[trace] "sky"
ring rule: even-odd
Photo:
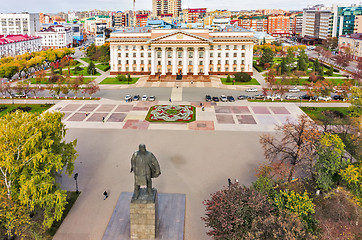
[[[0,0],[0,13],[21,12],[25,11],[30,12],[57,13],[62,11],[65,12],[75,10],[91,10],[95,9],[117,11],[132,10],[132,0],[11,0]],[[182,8],[198,8],[205,7],[211,10],[219,9],[238,10],[269,9],[300,10],[308,6],[312,6],[316,4],[324,4],[328,6],[332,4],[340,4],[344,5],[349,4],[359,4],[362,0],[320,0],[322,1],[309,0],[300,1],[290,0],[223,0],[221,4],[221,0],[182,0]],[[152,10],[152,0],[136,0],[136,10]]]

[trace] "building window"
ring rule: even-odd
[[[219,73],[221,71],[220,67],[218,67],[217,70]]]
[[[161,71],[161,69],[157,69],[158,73],[162,72]]]
[[[161,61],[158,61],[158,65],[161,65]]]
[[[189,58],[193,58],[193,52],[189,52]]]
[[[148,57],[151,57],[151,53],[148,53]]]
[[[236,72],[236,68],[234,66],[233,71]]]
[[[129,71],[129,67],[126,67],[126,72],[128,72]]]
[[[133,46],[133,50],[136,50],[136,46]]]
[[[229,60],[225,60],[225,64],[229,64]]]
[[[244,64],[244,60],[241,60],[241,64]]]
[[[199,65],[203,65],[203,61],[200,61]]]
[[[129,60],[126,60],[126,64],[129,64]]]
[[[229,45],[226,45],[226,50],[229,50]]]
[[[218,57],[221,57],[221,53],[218,53]]]
[[[168,65],[171,65],[171,61],[168,61]]]
[[[167,52],[167,57],[170,58],[172,57],[171,52]]]
[[[119,59],[118,64],[121,64],[121,60],[120,61]]]
[[[242,53],[241,56],[244,57],[245,57],[245,53]]]
[[[242,49],[245,50],[245,45],[242,45]]]
[[[210,50],[213,50],[214,48],[214,46],[212,45],[210,45]]]
[[[228,66],[227,68],[226,66],[225,71],[228,72],[229,70]]]
[[[182,61],[179,61],[178,65],[182,65]]]
[[[210,53],[210,57],[213,57],[213,53]]]
[[[172,72],[171,71],[171,69],[168,69],[168,73]]]
[[[151,60],[150,61],[149,59],[148,64],[151,64]]]
[[[192,71],[191,67],[190,69],[189,67],[189,73],[193,72]]]
[[[141,57],[144,57],[144,53],[141,53]]]
[[[210,60],[210,64],[213,64],[213,60]]]
[[[218,45],[218,50],[221,50],[221,45]]]
[[[133,53],[133,57],[136,57],[136,53]]]
[[[157,52],[157,58],[161,58],[161,52]]]
[[[221,64],[221,60],[218,60],[218,64]]]
[[[236,50],[237,49],[237,45],[234,45],[234,50]]]
[[[213,70],[212,66],[210,69],[210,72],[214,71]]]
[[[141,46],[141,50],[144,50],[144,46]]]
[[[226,53],[226,57],[229,57],[229,53]]]
[[[129,57],[129,55],[130,54],[126,53],[126,57]]]
[[[237,53],[233,53],[233,57],[237,57]]]
[[[203,58],[203,52],[199,52],[199,58]]]
[[[118,57],[121,57],[121,53],[118,53]]]
[[[181,58],[182,56],[182,52],[178,52],[178,58]]]
[[[144,60],[141,60],[141,64],[144,64]]]
[[[189,65],[192,65],[192,61],[189,61]]]
[[[237,64],[237,60],[235,60],[234,59],[233,64]]]
[[[126,44],[125,49],[128,50],[129,48],[128,44],[127,46]]]
[[[136,64],[136,60],[133,60],[133,64]]]

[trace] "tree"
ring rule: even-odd
[[[318,96],[329,96],[333,89],[333,86],[331,81],[327,79],[323,79],[325,80],[317,80],[317,81],[314,85],[313,89],[314,93]]]
[[[346,184],[346,185],[352,192],[356,197],[359,203],[360,207],[362,203],[362,164],[360,161],[359,163],[353,164],[349,164],[345,169],[341,169],[340,171],[340,175],[342,179]]]
[[[94,43],[92,44],[88,47],[86,51],[86,55],[89,57],[93,56],[93,53],[94,55],[96,51],[96,47]]]
[[[117,75],[116,78],[118,81],[123,82],[127,80],[126,76],[121,74],[122,75]]]
[[[79,66],[77,66],[72,70],[75,72],[79,72],[83,70],[84,69]]]
[[[348,164],[342,158],[344,151],[345,146],[340,138],[335,134],[326,133],[321,136],[317,149],[318,158],[315,164],[317,179],[316,177],[318,187],[326,191],[331,189],[340,181],[339,174],[340,170],[344,168]]]
[[[249,74],[242,72],[237,72],[239,73],[235,73],[234,78],[236,82],[247,82],[251,81],[251,76]]]
[[[300,71],[304,71],[304,72],[308,70],[308,68],[307,64],[306,64],[304,59],[303,57],[299,57],[298,59],[297,66]]]
[[[93,81],[91,82],[89,82],[86,87],[85,90],[85,92],[89,94],[90,98],[92,98],[93,94],[94,94],[100,90],[100,89],[97,83]]]
[[[91,61],[88,66],[87,71],[88,74],[90,74],[94,75],[96,72],[95,66],[93,62]]]
[[[67,174],[71,175],[74,168],[73,163],[77,155],[75,150],[76,140],[67,143],[63,140],[66,132],[65,126],[61,121],[63,114],[56,112],[46,112],[42,114],[36,114],[17,111],[15,113],[7,114],[0,119],[0,167],[1,181],[0,188],[5,192],[5,196],[12,201],[26,208],[28,212],[32,211],[36,208],[44,209],[44,217],[43,226],[50,227],[54,221],[59,221],[63,213],[66,202],[66,191],[60,189],[56,182],[56,175],[66,171]]]
[[[128,85],[131,81],[131,77],[129,73],[127,73],[127,79]]]
[[[70,87],[66,84],[61,86],[61,91],[65,96],[66,100],[70,91]]]
[[[314,62],[314,71],[318,73],[318,75],[323,76],[323,66],[321,66],[318,59],[317,58]]]
[[[290,64],[294,62],[294,52],[292,48],[288,48],[287,53],[286,59],[286,63]]]
[[[290,166],[288,180],[290,182],[297,166],[309,166],[310,172],[313,168],[313,162],[315,154],[315,146],[320,134],[317,125],[305,115],[300,115],[297,124],[289,121],[283,125],[276,126],[277,136],[281,136],[280,140],[269,134],[265,134],[260,137],[260,142],[263,147],[265,156],[270,162],[285,163]]]
[[[330,67],[327,72],[328,77],[329,76],[333,76],[334,70],[333,66],[330,66]]]
[[[287,66],[287,62],[286,58],[282,58],[282,60],[279,67],[280,67],[281,74],[289,73],[289,67]]]
[[[267,63],[269,64],[273,64],[273,59],[275,54],[274,53],[271,48],[265,48],[263,51],[262,55],[260,59],[259,65],[263,66]]]
[[[229,75],[228,73],[226,80],[227,83],[230,83],[231,81],[230,73]]]

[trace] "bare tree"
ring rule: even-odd
[[[320,134],[316,125],[307,115],[300,115],[297,123],[287,121],[287,123],[283,125],[277,125],[276,129],[277,133],[276,135],[282,138],[276,138],[270,134],[265,134],[260,137],[260,142],[263,146],[265,158],[272,162],[279,162],[288,164],[290,167],[288,179],[289,183],[291,181],[297,166],[308,166],[309,170],[311,171],[313,167],[313,161],[315,154],[315,145],[319,138]]]

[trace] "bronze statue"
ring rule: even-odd
[[[137,151],[132,155],[131,162],[131,171],[129,172],[134,172],[134,176],[135,180],[134,185],[134,193],[132,199],[137,200],[140,194],[140,186],[147,185],[147,192],[150,197],[152,194],[152,182],[151,178],[157,178],[161,173],[159,164],[156,158],[153,153],[146,150],[146,146],[143,144],[139,144],[139,151]]]

